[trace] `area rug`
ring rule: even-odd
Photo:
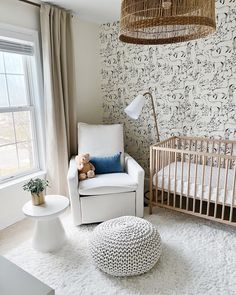
[[[30,241],[25,242],[7,254],[7,258],[56,290],[56,295],[128,295],[219,295],[236,295],[236,229],[203,220],[163,209],[157,209],[154,214],[150,216],[146,214],[145,218],[154,224],[160,233],[163,245],[163,251],[160,260],[152,270],[145,274],[137,277],[123,278],[115,278],[102,272],[94,266],[88,251],[88,241],[95,226],[83,226],[77,227],[73,226],[70,216],[66,217],[63,221],[68,237],[68,242],[62,249],[55,253],[42,254],[32,249]]]

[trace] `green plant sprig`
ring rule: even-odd
[[[44,179],[37,178],[35,179],[31,179],[26,183],[23,186],[23,190],[28,191],[35,194],[38,194],[44,191],[46,187],[50,186],[49,185],[49,181]]]

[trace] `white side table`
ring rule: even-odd
[[[44,252],[49,252],[57,250],[62,247],[66,239],[65,231],[61,222],[58,216],[66,210],[69,205],[69,201],[66,197],[58,195],[46,195],[45,198],[45,204],[37,206],[32,205],[31,201],[27,202],[23,207],[23,212],[26,217],[36,220],[34,233],[32,243],[33,248],[39,251]]]

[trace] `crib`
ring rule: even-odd
[[[227,224],[236,225],[236,198],[235,194],[236,178],[236,141],[211,139],[207,138],[175,136],[150,147],[150,186],[149,209],[151,215],[154,206],[167,208],[197,216]]]

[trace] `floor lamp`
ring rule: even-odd
[[[144,106],[146,97],[149,97],[151,100],[153,113],[155,124],[156,134],[158,143],[160,141],[160,137],[158,128],[157,119],[157,115],[155,109],[154,100],[152,95],[150,92],[146,92],[142,95],[138,95],[124,110],[127,115],[131,118],[137,120],[139,117],[141,113]]]

